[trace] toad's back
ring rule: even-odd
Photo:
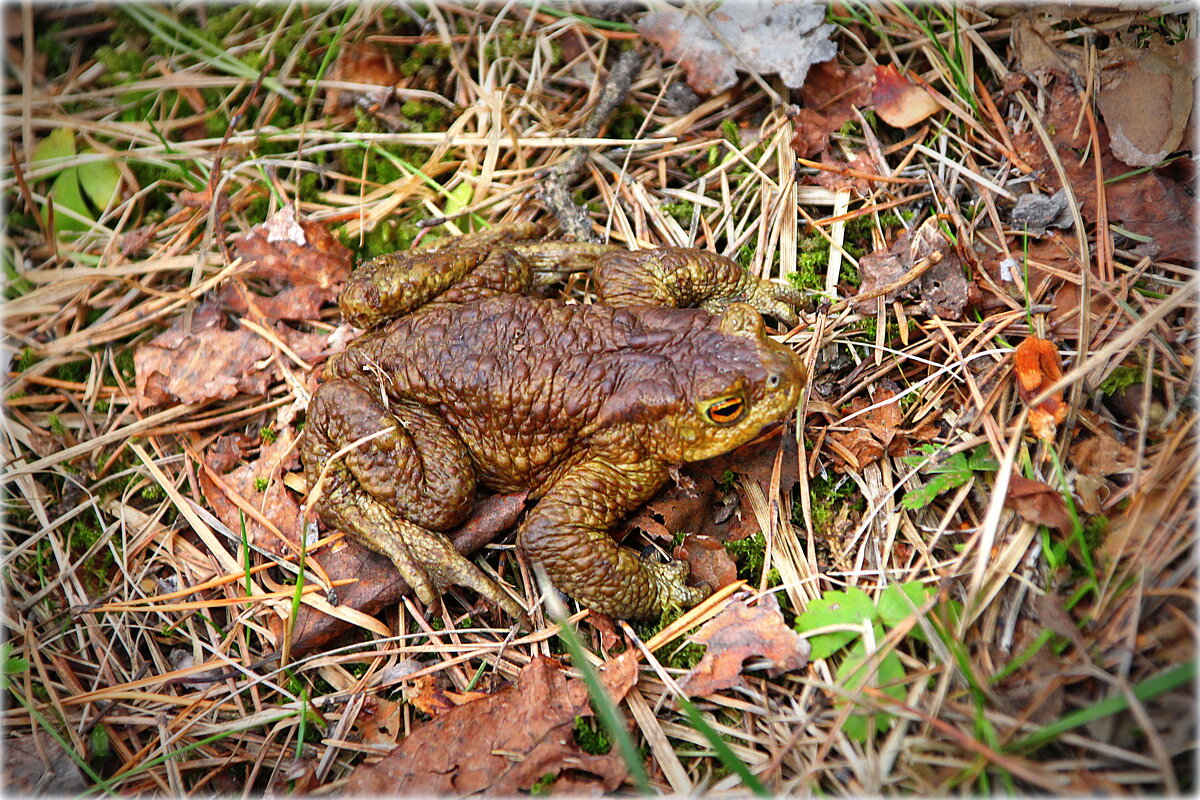
[[[584,451],[603,446],[625,461],[674,450],[665,442],[656,440],[653,424],[669,407],[687,405],[690,393],[682,388],[703,373],[721,381],[763,369],[754,346],[719,331],[719,318],[699,309],[619,308],[574,305],[518,295],[502,295],[463,304],[432,305],[367,334],[330,363],[331,375],[374,383],[373,374],[388,376],[383,385],[391,397],[415,400],[438,410],[466,444],[482,483],[504,491],[540,488]],[[642,412],[613,419],[605,411],[606,403],[623,394],[642,393]],[[639,435],[619,435],[639,427]]]

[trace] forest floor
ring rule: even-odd
[[[765,794],[1174,793],[1195,791],[1196,260],[1191,125],[1195,9],[1182,5],[1154,11],[834,3],[823,13],[742,10],[741,29],[693,9],[663,18],[626,4],[162,6],[5,6],[6,61],[4,454],[4,775],[10,789],[62,794],[605,793]],[[532,632],[460,589],[426,608],[405,593],[389,563],[308,517],[296,445],[323,362],[355,336],[334,303],[353,265],[377,255],[517,220],[635,248],[694,245],[804,291],[800,325],[775,332],[808,363],[811,379],[792,425],[732,455],[689,467],[627,525],[625,544],[683,556],[718,592],[698,607],[635,626],[570,606],[564,617],[543,610],[541,587],[512,544],[524,497],[484,497],[454,542],[532,611]],[[573,303],[590,301],[584,272],[545,289]]]

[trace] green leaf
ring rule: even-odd
[[[34,152],[32,162],[34,167],[38,166],[40,162],[48,161],[53,159],[71,157],[75,154],[74,134],[70,129],[60,128],[52,131],[38,144]],[[65,165],[57,169],[53,175],[66,169]]]
[[[85,193],[97,210],[103,213],[117,198],[121,175],[116,163],[110,158],[100,161],[92,161],[82,164],[78,168],[78,179]]]
[[[474,188],[468,181],[463,181],[453,190],[448,193],[446,202],[444,208],[444,216],[454,216],[469,204],[473,195]]]
[[[844,591],[831,591],[810,602],[805,610],[796,620],[795,629],[800,633],[831,625],[842,625],[846,624],[861,625],[863,620],[874,620],[878,617],[875,605],[863,590],[852,587]],[[839,631],[820,634],[808,639],[812,648],[810,659],[825,658],[843,647],[859,635],[853,631]]]
[[[880,621],[889,628],[893,628],[908,619],[912,614],[912,606],[919,607],[935,594],[936,589],[932,586],[916,582],[910,582],[901,584],[890,584],[882,592],[878,601],[878,612]],[[919,633],[919,628],[913,628],[913,634]],[[905,595],[912,605],[904,599]]]
[[[922,467],[922,473],[930,476],[925,485],[906,494],[901,502],[902,507],[912,510],[922,508],[930,504],[936,496],[963,485],[972,478],[974,471],[995,471],[999,466],[990,456],[989,450],[985,447],[979,447],[968,456],[964,453],[957,453],[941,462],[931,462]],[[926,445],[921,448],[921,455],[906,456],[901,461],[910,466],[918,466],[938,452],[936,447]]]
[[[52,185],[47,202],[53,202],[55,210],[55,228],[59,231],[81,231],[89,229],[87,224],[63,213],[62,209],[68,209],[85,218],[93,218],[80,190],[79,178],[77,169],[73,168],[59,174]]]
[[[838,683],[853,691],[860,691],[867,683],[872,671],[864,666],[868,658],[865,642],[859,640],[837,670],[836,679]],[[906,676],[902,663],[896,653],[892,650],[878,662],[878,669],[871,684],[880,687],[881,691],[897,700],[903,701],[905,697],[903,682]],[[843,730],[852,740],[864,742],[877,731],[890,727],[893,716],[882,711],[863,714],[854,714],[847,718]],[[877,629],[877,633],[881,636],[882,631]]]

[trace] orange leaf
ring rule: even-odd
[[[1023,401],[1028,402],[1035,396],[1062,377],[1061,360],[1052,342],[1036,337],[1029,337],[1016,348],[1015,359],[1019,395]],[[1068,409],[1060,389],[1030,411],[1030,425],[1041,440],[1053,439],[1056,425],[1065,419]]]
[[[926,89],[910,82],[900,74],[894,65],[875,67],[876,82],[872,92],[872,99],[875,109],[881,118],[890,125],[903,128],[915,125],[938,111],[940,107]]]

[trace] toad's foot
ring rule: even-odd
[[[674,560],[664,563],[647,559],[645,563],[657,586],[658,600],[663,610],[674,607],[682,609],[691,608],[707,597],[712,592],[707,586],[695,587],[687,585],[687,579],[690,573],[690,566],[686,561]]]
[[[446,536],[393,516],[380,509],[382,516],[374,514],[371,526],[359,531],[357,538],[366,545],[388,557],[422,603],[429,606],[452,585],[471,589],[513,617],[527,623],[526,611],[499,586],[469,560],[457,552]]]

